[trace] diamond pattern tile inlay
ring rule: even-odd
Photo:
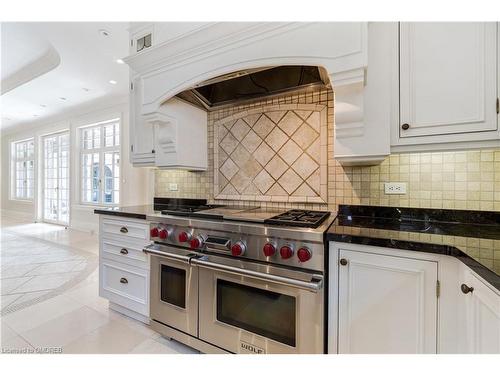
[[[279,125],[282,130],[289,136],[291,136],[303,122],[303,120],[296,115],[293,111],[288,111],[287,113],[280,122]]]
[[[277,179],[288,169],[288,165],[277,155],[275,155],[268,164],[267,164],[265,169],[271,174],[273,178]]]
[[[226,159],[228,160],[224,163],[220,169],[221,171],[228,180],[230,180],[238,171],[238,166],[231,160],[233,159]]]
[[[266,115],[267,116],[276,124],[278,124],[286,113],[288,112],[286,111],[269,111],[271,112],[267,112]]]
[[[275,123],[273,123],[266,115],[262,115],[254,125],[253,129],[263,140],[271,131],[275,127]]]
[[[305,153],[302,153],[302,154],[295,162],[292,166],[295,172],[296,172],[304,179],[310,176],[313,171],[317,169],[318,165],[310,156]]]
[[[262,194],[266,194],[266,193],[273,184],[274,183],[274,179],[272,177],[266,170],[262,169],[260,173],[258,174],[254,180],[254,184],[255,184]]]
[[[293,134],[292,139],[304,150],[320,135],[315,131],[310,126],[305,123],[303,123],[297,131]]]
[[[303,181],[300,176],[291,169],[289,169],[279,178],[278,182],[287,192],[290,196],[293,193],[302,182]]]
[[[287,135],[279,128],[275,127],[269,134],[266,138],[265,141],[275,150],[279,150],[288,139]]]
[[[237,139],[230,133],[226,133],[228,134],[224,137],[220,143],[220,147],[228,154],[231,154],[236,147],[237,147],[238,143]]]
[[[238,141],[241,141],[246,135],[250,129],[250,128],[247,124],[243,119],[238,119],[235,124],[232,126],[230,131]]]
[[[288,163],[290,165],[303,153],[302,149],[291,139],[289,139],[287,143],[280,149],[280,155],[284,161]]]
[[[262,139],[252,130],[250,130],[250,131],[241,142],[248,152],[252,153],[255,151],[262,141]]]
[[[267,143],[263,142],[262,142],[258,148],[256,150],[254,154],[255,159],[263,166],[265,166],[272,158],[275,154],[275,152]]]
[[[214,137],[215,150],[214,155],[215,197],[221,199],[239,199],[243,196],[247,199],[256,199],[260,196],[265,196],[277,201],[283,202],[293,198],[293,202],[302,201],[307,202],[309,198],[325,199],[320,193],[327,190],[325,186],[320,186],[320,171],[326,171],[326,148],[321,146],[320,137],[326,137],[326,107],[322,105],[306,104],[282,104],[278,106],[270,104],[266,112],[266,106],[241,112],[241,118],[233,114],[227,121],[223,119],[215,122]]]

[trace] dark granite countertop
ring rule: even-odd
[[[119,207],[101,208],[95,209],[94,212],[96,214],[101,214],[139,219],[145,219],[149,216],[157,215],[161,213],[154,210],[154,205],[141,205],[137,206]]]
[[[443,210],[355,206],[345,206],[341,205],[337,217],[326,233],[326,240],[392,248],[452,256],[460,260],[500,291],[500,213],[462,210]]]

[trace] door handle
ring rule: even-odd
[[[120,230],[121,233],[128,233],[128,229],[125,227],[121,227]]]
[[[128,254],[128,250],[126,248],[122,248],[120,251],[121,254],[127,255]]]
[[[147,246],[142,250],[146,253],[153,255],[172,260],[180,261],[186,263],[190,263],[191,258],[192,258],[197,255],[192,254],[187,256],[179,254],[172,253],[168,253],[164,251],[159,250],[157,245],[152,244]]]
[[[120,278],[120,283],[125,284],[129,283],[127,282],[129,281],[125,278],[124,277]]]
[[[247,269],[244,269],[208,261],[201,258],[195,257],[191,259],[191,263],[197,266],[214,270],[221,271],[239,276],[243,276],[251,278],[283,285],[302,289],[317,293],[322,287],[323,283],[323,279],[322,275],[312,275],[311,281],[304,281],[281,276],[264,273]]]

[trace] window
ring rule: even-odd
[[[91,204],[107,204],[111,205],[119,203],[119,189],[120,171],[119,167],[120,159],[120,128],[118,119],[114,119],[106,122],[86,127],[80,128],[81,162],[81,199],[82,203]]]
[[[17,199],[32,200],[34,195],[34,139],[24,140],[25,141],[13,142],[11,146],[12,173],[11,178],[12,185],[11,192],[11,197]]]

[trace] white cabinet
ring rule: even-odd
[[[154,166],[166,168],[179,168],[191,170],[206,170],[208,165],[207,126],[207,112],[203,110],[176,98],[172,98],[165,103],[154,113],[146,115],[141,114],[143,91],[143,83],[141,78],[137,78],[132,81],[130,97],[130,115],[131,163],[135,166]]]
[[[149,223],[145,220],[133,219],[101,215],[100,220],[99,281],[99,295],[109,300],[111,308],[121,313],[146,323],[149,323],[149,291],[150,265],[148,256],[141,250],[150,243],[149,236]]]
[[[150,126],[154,127],[155,163],[156,167],[173,168],[179,168],[191,170],[206,170],[208,166],[208,153],[207,112],[183,101],[177,98],[171,98],[159,108],[157,112],[144,117]]]
[[[146,122],[141,113],[141,111],[143,88],[142,79],[138,78],[132,80],[130,90],[130,162],[135,166],[153,166],[155,161],[154,138],[154,129],[152,125]]]
[[[497,22],[418,22],[418,23],[400,23],[400,88],[399,119],[393,129],[393,145],[418,145],[436,143],[482,141],[488,140],[493,141],[500,139],[498,131],[497,96],[498,81],[497,76],[497,47],[498,43]]]
[[[465,340],[466,346],[465,351],[468,353],[493,354],[500,354],[500,294],[469,270],[465,274],[463,281],[464,292],[461,297],[464,299],[465,315]],[[468,291],[466,288],[474,288]]]
[[[338,353],[437,353],[437,297],[436,293],[437,273],[437,262],[405,258],[339,249],[338,306]]]

